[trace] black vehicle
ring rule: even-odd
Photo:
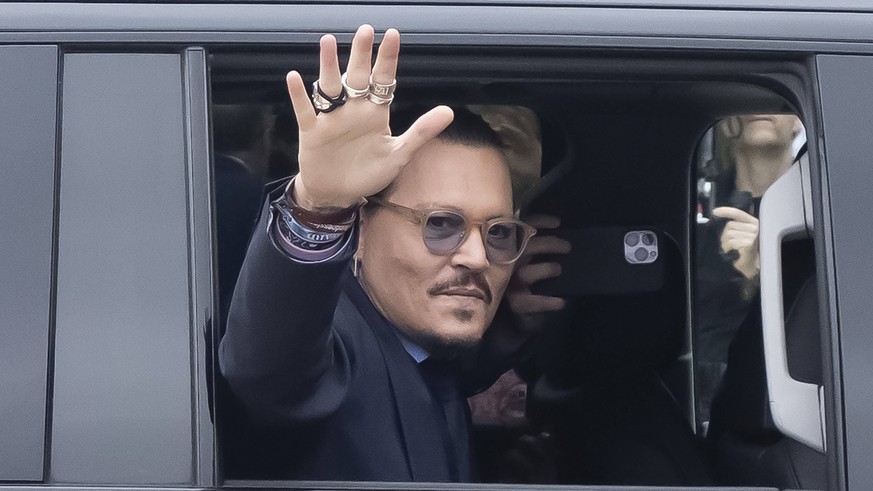
[[[575,489],[674,489],[869,489],[873,480],[873,395],[872,262],[864,260],[872,234],[873,178],[873,6],[853,0],[662,0],[223,2],[184,3],[32,2],[0,3],[0,421],[0,489],[101,488],[509,489],[545,483]],[[315,80],[319,35],[334,32],[342,43],[364,22],[404,33],[397,100],[408,107],[439,104],[522,107],[536,115],[542,144],[541,176],[523,202],[523,211],[557,214],[575,246],[564,281],[541,287],[568,297],[573,305],[540,342],[527,375],[527,417],[551,433],[550,474],[510,484],[366,483],[277,481],[231,470],[226,463],[233,440],[215,362],[226,298],[236,277],[220,257],[240,258],[247,236],[218,231],[227,214],[215,206],[221,193],[244,193],[294,171],[294,126],[282,78],[292,68]],[[694,358],[702,350],[698,238],[709,215],[712,128],[722,120],[745,114],[795,114],[803,124],[806,144],[793,167],[765,192],[760,207],[760,286],[743,315],[712,412],[699,403],[705,389]],[[275,157],[256,185],[244,184],[223,172],[216,156],[229,139],[219,119],[226,107],[266,109],[288,140],[270,148]],[[483,467],[513,440],[516,429],[484,424],[476,432]]]

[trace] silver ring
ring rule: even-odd
[[[390,105],[393,100],[393,95],[389,97],[380,97],[373,93],[369,93],[367,96],[367,100],[378,105]]]
[[[370,87],[362,89],[357,89],[352,87],[348,85],[347,80],[347,73],[343,73],[341,79],[341,83],[344,89],[349,100],[358,99],[366,97],[370,92]]]
[[[375,82],[371,76],[369,80],[369,92],[380,98],[387,99],[393,98],[393,95],[396,88],[396,79],[389,84],[382,84]]]
[[[314,107],[318,113],[325,112],[325,113],[330,112],[345,104],[347,96],[344,88],[337,97],[329,97],[321,88],[317,79],[315,82],[313,82],[311,99]]]

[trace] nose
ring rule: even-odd
[[[489,264],[480,229],[477,227],[472,227],[466,235],[463,242],[459,248],[452,256],[452,265],[462,267],[475,271],[479,271],[483,270],[489,266]]]

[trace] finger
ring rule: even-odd
[[[742,230],[733,231],[731,235],[738,238],[744,238],[752,240],[758,236],[757,230],[752,231]]]
[[[726,252],[733,250],[739,250],[750,246],[754,243],[754,239],[744,238],[732,238],[727,240],[722,244],[721,249]]]
[[[529,285],[533,283],[544,279],[556,277],[561,274],[561,265],[553,262],[547,262],[545,263],[530,264],[518,269],[515,273],[516,277],[525,285]]]
[[[758,219],[751,215],[739,209],[731,207],[720,207],[713,209],[712,214],[717,217],[740,221],[740,222],[757,223]]]
[[[337,42],[334,36],[328,34],[323,36],[320,41],[320,64],[318,84],[324,93],[331,97],[336,97],[340,95],[341,91],[340,74],[337,53]]]
[[[399,54],[400,44],[400,33],[395,29],[388,29],[385,34],[379,46],[376,60],[373,67],[372,76],[374,82],[382,84],[390,84],[395,80]]]
[[[347,67],[347,84],[351,87],[357,89],[362,89],[367,88],[371,71],[372,53],[374,37],[374,31],[372,26],[365,24],[359,27],[352,41],[350,57]]]
[[[564,239],[554,236],[535,236],[531,238],[525,250],[525,255],[532,256],[542,254],[566,254],[571,252],[572,247],[570,242]]]
[[[740,239],[728,241],[727,246],[730,249],[741,251],[748,248],[752,245],[752,241]]]
[[[732,220],[725,225],[725,230],[729,230],[736,231],[752,233],[757,234],[758,230],[758,225],[757,221],[754,223],[743,222]]]
[[[559,227],[561,221],[559,217],[551,215],[540,214],[529,216],[524,218],[524,222],[538,229],[553,229]]]
[[[566,300],[562,298],[546,296],[526,294],[514,294],[509,297],[510,308],[514,313],[524,315],[530,315],[556,311],[563,309],[566,305]]]
[[[316,114],[314,108],[311,103],[302,79],[299,73],[295,71],[292,71],[287,74],[286,79],[289,94],[298,124],[301,131],[305,130],[312,126],[315,122]]]
[[[758,234],[750,232],[745,232],[735,230],[731,232],[725,232],[724,236],[722,236],[722,242],[726,241],[737,240],[754,241]]]
[[[431,140],[441,133],[451,122],[454,116],[452,110],[446,106],[439,106],[432,109],[417,119],[406,132],[395,138],[395,153],[404,163],[409,161],[413,153],[419,149],[423,144]]]
[[[752,240],[757,236],[757,232],[753,232],[733,230],[734,231],[725,231],[725,240],[736,239],[740,239],[740,238],[748,240]]]

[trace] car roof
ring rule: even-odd
[[[330,0],[324,1],[302,0],[161,0],[155,1],[133,0],[93,0],[86,2],[79,0],[33,0],[25,3],[105,3],[126,4],[299,4],[392,5],[457,5],[534,6],[540,7],[553,6],[620,7],[639,8],[663,8],[725,10],[821,11],[844,12],[873,12],[873,3],[868,0],[833,0],[829,1],[817,0],[437,0]]]

